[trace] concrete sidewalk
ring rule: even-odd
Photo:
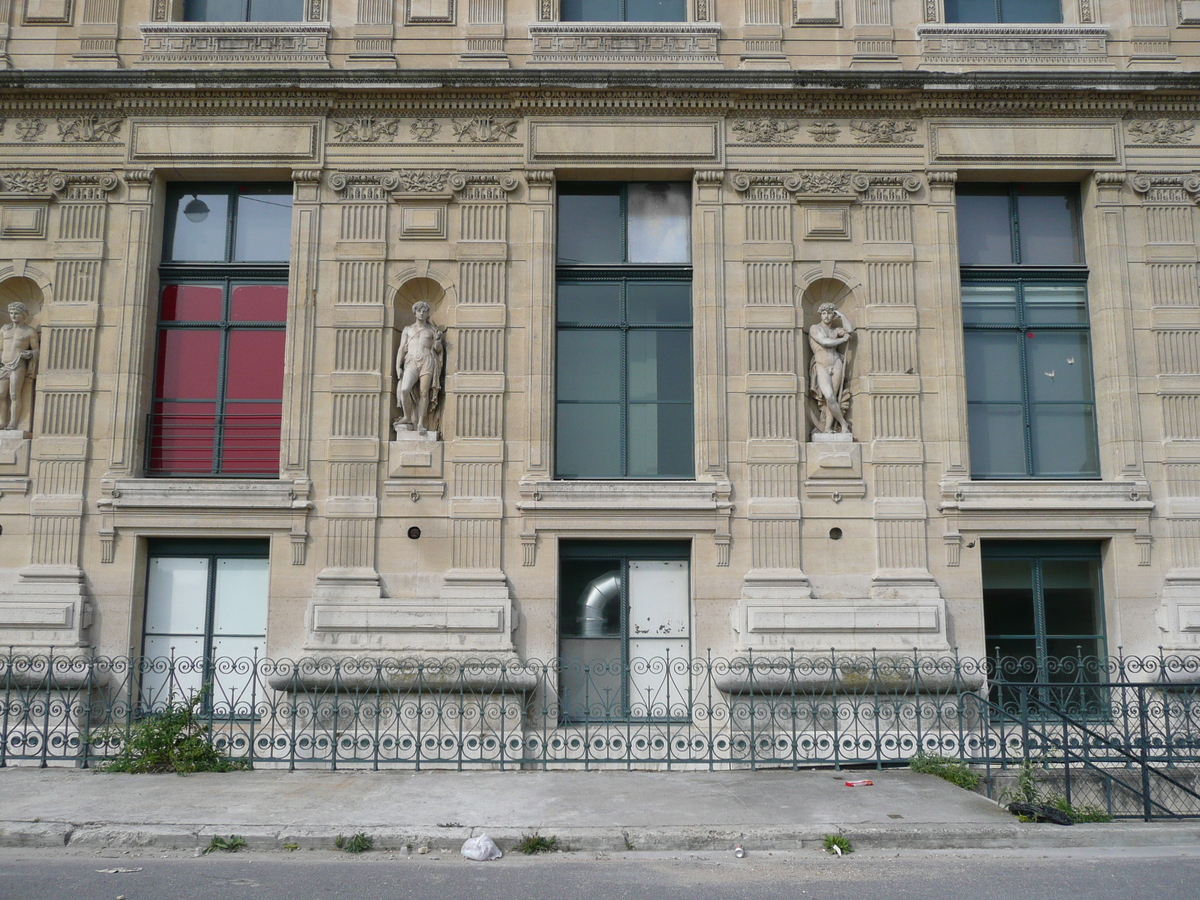
[[[1156,824],[1133,823],[1063,826],[1023,824],[985,798],[931,776],[900,770],[877,772],[792,771],[724,772],[395,772],[262,771],[191,776],[98,774],[86,770],[18,768],[0,769],[0,846],[189,848],[206,846],[212,835],[238,834],[254,849],[276,849],[286,844],[329,849],[338,834],[369,833],[379,849],[411,847],[457,850],[467,837],[486,831],[504,850],[535,829],[574,850],[724,850],[740,842],[752,849],[797,849],[818,846],[826,833],[841,832],[859,848],[969,849],[1039,847],[1200,846],[1200,822]],[[847,788],[846,780],[870,778],[872,787]]]

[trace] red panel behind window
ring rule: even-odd
[[[160,321],[197,322],[220,322],[223,317],[223,287],[216,285],[168,285],[163,288],[160,309]]]

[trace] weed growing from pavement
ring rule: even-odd
[[[1060,794],[1046,790],[1043,781],[1041,760],[1036,758],[1023,761],[1018,768],[1016,786],[1000,793],[999,802],[1007,807],[1015,803],[1051,807],[1065,814],[1075,823],[1107,823],[1112,821],[1112,816],[1102,808],[1086,804],[1072,805]],[[1037,822],[1038,817],[1015,813],[1020,822]]]
[[[559,847],[557,836],[543,836],[536,830],[531,833],[523,834],[520,841],[515,845],[514,849],[526,855],[554,852],[564,848]]]
[[[361,853],[373,849],[373,838],[363,832],[359,832],[348,838],[340,834],[336,837],[334,843],[336,848],[344,851],[348,853]]]
[[[917,755],[910,759],[910,769],[915,772],[934,775],[967,790],[974,790],[981,781],[981,777],[962,762],[952,758],[935,755],[930,755],[921,750]]]
[[[1051,805],[1070,816],[1073,821],[1078,824],[1089,823],[1108,823],[1113,821],[1112,816],[1101,808],[1090,805],[1072,805],[1063,797],[1059,796],[1051,800]]]
[[[216,851],[229,852],[236,852],[245,848],[246,844],[245,839],[237,835],[231,835],[227,838],[215,834],[211,839],[208,846],[203,852],[206,854]]]
[[[92,742],[121,744],[121,750],[115,757],[96,766],[98,771],[140,774],[174,772],[181,775],[198,772],[229,772],[249,768],[244,761],[230,759],[221,755],[208,740],[208,726],[198,721],[196,714],[203,695],[198,693],[187,702],[171,703],[165,708],[141,719],[130,727],[128,733],[118,727],[105,729],[90,737]]]
[[[827,852],[838,853],[838,855],[852,853],[853,849],[850,841],[841,834],[825,834],[823,840],[823,849]]]

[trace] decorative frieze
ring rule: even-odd
[[[778,439],[797,440],[795,416],[795,396],[791,394],[750,394],[747,398],[749,406],[749,438],[754,439]]]
[[[598,63],[610,65],[637,64],[720,65],[717,48],[721,28],[719,24],[702,22],[678,23],[562,23],[530,24],[529,29],[533,46],[531,65],[575,65],[583,63]]]
[[[505,303],[505,263],[501,261],[464,261],[460,266],[459,302],[466,305],[501,304]]]
[[[1139,173],[1130,180],[1134,191],[1143,195],[1143,202],[1148,205],[1185,205],[1195,203],[1200,192],[1200,175],[1192,173]]]
[[[502,496],[502,467],[501,463],[456,462],[453,467],[454,475],[454,492],[456,497],[464,497],[485,498]]]
[[[1190,121],[1162,118],[1153,120],[1139,120],[1128,123],[1127,132],[1131,141],[1138,144],[1160,144],[1171,145],[1192,143],[1195,133],[1195,123]]]
[[[371,143],[390,142],[396,135],[400,123],[395,119],[382,119],[371,117],[361,117],[353,119],[331,119],[334,140],[343,143]]]
[[[877,463],[873,466],[875,496],[882,499],[923,497],[922,467],[918,464],[885,464]]]
[[[200,22],[141,23],[143,47],[140,61],[142,65],[183,65],[206,64],[266,65],[278,67],[327,67],[329,63],[327,52],[330,24],[320,22],[293,22],[279,23],[257,22],[216,23]]]
[[[501,537],[502,521],[497,518],[480,519],[474,518],[454,518],[452,522],[452,565],[454,569],[478,569],[497,570],[501,568]]]
[[[516,141],[518,127],[520,123],[518,119],[481,116],[465,120],[453,119],[451,124],[456,140],[460,143],[510,143]]]
[[[794,331],[790,329],[752,329],[747,329],[748,350],[747,359],[748,370],[757,373],[796,373],[796,340]]]
[[[50,179],[57,174],[56,170],[50,169],[19,169],[17,170],[0,170],[0,187],[4,192],[19,194],[50,194],[52,190]]]
[[[332,172],[328,177],[329,186],[341,195],[340,199],[345,202],[362,201],[386,201],[391,193],[399,187],[400,181],[396,173],[388,171],[362,172],[339,172]]]
[[[791,243],[791,208],[786,205],[757,203],[745,205],[746,225],[746,241],[751,242],[776,243]]]
[[[919,176],[909,174],[861,173],[854,176],[851,181],[854,190],[859,193],[862,202],[873,204],[908,204],[923,185]],[[911,236],[903,240],[911,240]]]
[[[47,435],[82,436],[87,434],[88,417],[90,394],[86,392],[67,392],[45,391],[42,398],[42,410],[41,433]]]
[[[922,58],[925,65],[1018,66],[1102,66],[1110,64],[1107,52],[1108,27],[1094,25],[928,24],[918,27],[917,33],[922,42]]]
[[[1175,567],[1190,569],[1200,568],[1200,519],[1174,519],[1170,521],[1170,531],[1173,549],[1173,562]]]
[[[842,171],[800,171],[785,179],[784,186],[797,194],[812,195],[836,195],[843,196],[854,195],[853,173]]]
[[[89,372],[93,369],[93,352],[95,337],[95,328],[90,326],[54,326],[48,330],[43,350],[42,359],[46,371]]]
[[[756,119],[739,119],[732,122],[731,129],[739,142],[753,144],[780,144],[793,142],[801,123],[793,120],[764,117]]]
[[[375,518],[349,518],[331,517],[327,519],[328,527],[328,543],[327,566],[334,569],[373,569],[376,522]]]
[[[58,118],[57,128],[61,143],[115,143],[124,119],[117,117],[105,117],[93,115],[85,115],[67,118]]]
[[[377,464],[373,462],[335,462],[330,462],[330,472],[329,495],[333,497],[375,497],[377,489],[376,479],[377,473]]]
[[[877,120],[858,120],[850,122],[850,131],[855,142],[863,144],[905,144],[912,143],[918,130],[917,121],[901,119],[879,119]]]
[[[495,393],[458,393],[456,397],[456,424],[458,437],[493,439],[502,437],[502,419],[503,395]]]
[[[33,118],[25,118],[17,121],[15,125],[15,129],[20,141],[28,143],[40,141],[47,130],[47,124],[45,120]]]
[[[451,174],[449,170],[402,170],[398,172],[399,190],[408,193],[444,193],[447,189],[447,182]]]
[[[1200,498],[1200,463],[1175,463],[1164,465],[1168,497],[1176,498]]]

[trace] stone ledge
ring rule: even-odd
[[[576,65],[582,63],[595,63],[607,65],[640,65],[644,63],[721,66],[717,51],[721,25],[713,23],[614,23],[558,23],[530,24],[529,30],[532,47],[530,65]]]
[[[1111,65],[1107,52],[1109,29],[1105,26],[1081,25],[1032,25],[947,24],[918,26],[917,34],[922,43],[922,64],[1030,66],[1048,66]]]
[[[278,67],[329,67],[327,45],[331,30],[330,23],[265,23],[255,22],[213,23],[172,22],[168,23],[144,23],[140,25],[143,41],[140,65],[194,65],[199,64],[260,65]]]

